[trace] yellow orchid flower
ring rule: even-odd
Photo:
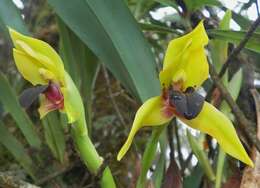
[[[40,105],[39,112],[41,118],[45,116],[48,112],[55,110],[59,110],[66,113],[68,118],[69,123],[75,122],[78,118],[83,117],[81,113],[84,113],[84,108],[82,104],[80,95],[75,85],[69,75],[65,70],[61,59],[54,49],[48,44],[40,40],[23,35],[14,30],[9,27],[9,32],[14,45],[13,54],[16,66],[23,77],[35,86],[33,90],[27,91],[28,97],[31,97],[30,92],[38,93],[40,96]],[[38,85],[46,86],[44,87],[39,87]]]
[[[121,160],[129,148],[137,131],[144,126],[156,126],[164,124],[170,121],[173,117],[177,117],[186,124],[193,128],[208,134],[215,138],[225,152],[247,164],[252,167],[254,165],[242,145],[238,137],[231,121],[222,113],[212,105],[204,101],[204,99],[196,90],[209,76],[208,64],[204,48],[208,42],[208,38],[202,21],[200,22],[196,28],[191,32],[179,38],[172,40],[169,45],[164,59],[163,68],[159,75],[162,91],[161,96],[152,97],[145,102],[138,110],[135,117],[131,131],[125,143],[118,154],[117,159]]]

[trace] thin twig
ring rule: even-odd
[[[111,84],[109,76],[107,71],[105,67],[103,65],[102,67],[103,71],[106,82],[107,87],[108,91],[109,99],[110,97],[113,106],[118,117],[120,122],[125,126],[126,126],[126,123],[122,115],[116,102],[113,96],[113,95],[110,85],[111,87]]]
[[[255,133],[255,124],[248,120],[235,102],[225,86],[224,86],[217,73],[213,65],[209,64],[210,68],[210,73],[211,77],[214,82],[214,83],[219,90],[221,92],[222,96],[229,105],[238,122],[239,128],[244,131],[246,135],[250,140],[256,147],[259,152],[260,150],[260,142],[257,138]]]
[[[245,46],[257,28],[260,23],[260,17],[258,17],[255,21],[250,27],[248,31],[237,47],[232,51],[228,57],[228,58],[222,67],[219,73],[219,74],[220,79],[224,74],[227,69],[227,68],[232,60],[236,57]]]

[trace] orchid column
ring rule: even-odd
[[[71,123],[73,137],[82,160],[93,174],[97,175],[104,160],[98,154],[88,135],[88,132],[86,124],[84,108],[82,100],[78,90],[68,73],[65,71],[62,60],[53,48],[45,42],[21,34],[12,29],[9,29],[10,34],[15,47],[13,50],[13,54],[16,66],[23,77],[36,87],[36,86],[41,85],[45,86],[40,93],[40,105],[39,112],[42,119],[49,111],[57,110],[66,113],[69,125]],[[101,183],[101,187],[114,188],[115,184],[109,168],[107,167],[102,174]]]

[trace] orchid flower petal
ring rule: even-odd
[[[42,64],[43,68],[48,69],[54,73],[58,79],[58,80],[63,81],[64,77],[64,67],[61,59],[54,49],[47,43],[37,39],[23,35],[14,30],[10,28],[9,27],[9,32],[10,34],[16,50],[23,52],[29,56],[33,58]]]
[[[234,157],[249,165],[249,166],[253,166],[253,164],[251,160],[245,150],[238,137],[231,121],[222,113],[218,110],[212,105],[206,102],[205,102],[203,106],[203,108],[199,115],[194,119],[190,120],[182,119],[181,120],[192,128],[200,130],[200,131],[208,134],[216,139],[224,151]]]
[[[205,52],[204,47],[208,42],[208,38],[204,27],[201,21],[196,28],[191,32],[187,34],[182,37],[172,40],[169,45],[166,52],[163,65],[163,69],[160,74],[160,81],[162,86],[167,86],[172,83],[173,80],[180,71],[184,71],[184,75],[185,79],[181,81],[184,83],[183,88],[184,90],[188,87],[200,86],[208,77],[209,72],[208,69],[208,64]]]
[[[46,85],[48,82],[39,74],[39,70],[41,67],[35,60],[30,58],[24,53],[15,49],[13,49],[13,54],[15,62],[16,65],[19,71],[25,79],[32,83],[34,85],[40,84],[41,85]]]
[[[44,118],[49,112],[53,111],[58,109],[57,106],[56,106],[47,99],[44,95],[40,95],[40,108],[39,106],[38,111],[40,115],[40,119]]]
[[[135,116],[134,122],[128,137],[125,143],[118,153],[117,160],[121,160],[130,147],[132,142],[135,135],[139,129],[145,126],[156,126],[164,124],[168,122],[172,119],[173,115],[165,114],[163,101],[161,96],[157,96],[147,100],[138,110]]]

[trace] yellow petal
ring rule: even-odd
[[[168,47],[166,53],[163,66],[165,66],[162,68],[166,68],[169,64],[172,64],[172,62],[175,58],[177,56],[182,53],[183,53],[183,49],[184,51],[188,46],[191,50],[196,49],[202,47],[203,47],[208,44],[208,37],[203,24],[203,21],[201,21],[193,31],[183,36],[176,39],[174,39],[170,42]]]
[[[203,108],[199,115],[198,115],[195,119],[191,120],[180,119],[188,125],[195,129],[197,129],[201,131],[210,135],[216,139],[224,151],[234,157],[249,165],[249,166],[253,166],[253,164],[251,160],[246,152],[237,135],[232,123],[224,114],[219,111],[212,105],[206,102],[205,102],[203,106]]]
[[[49,101],[48,101],[44,95],[40,95],[40,106],[38,110],[38,111],[40,115],[40,119],[41,119],[46,116],[49,112],[56,110],[57,109],[53,107],[55,106]]]
[[[184,71],[186,80],[184,80],[184,89],[190,86],[200,86],[208,77],[208,65],[205,52],[204,47],[208,42],[208,38],[204,27],[201,21],[196,28],[191,32],[187,34],[182,37],[172,40],[169,45],[166,52],[163,67],[163,69],[160,74],[160,79],[161,85],[169,85],[180,71]]]
[[[207,60],[205,53],[204,48],[198,48],[198,49],[191,51],[189,57],[187,61],[187,64],[183,68],[186,74],[186,80],[184,83],[184,89],[185,89],[191,86],[193,87],[197,87],[201,85],[206,79],[208,79],[209,72],[209,68]]]
[[[163,103],[161,96],[157,96],[147,100],[138,110],[135,116],[134,122],[128,137],[125,143],[119,152],[117,158],[117,160],[121,160],[122,158],[128,150],[129,149],[135,135],[139,129],[145,126],[152,126],[161,125],[165,123],[166,123],[172,119],[172,116],[167,116],[164,114]]]
[[[77,120],[81,117],[84,116],[84,109],[81,97],[79,92],[71,78],[67,72],[65,72],[65,82],[66,87],[62,87],[61,90],[64,97],[64,110],[66,113],[68,118],[68,122],[71,123],[75,122]]]
[[[27,54],[27,55],[32,57],[36,59],[41,65],[47,69],[53,70],[51,69],[56,69],[55,64],[47,57],[43,55],[42,54],[35,51],[26,43],[22,41],[18,40],[16,42],[17,46],[18,46],[20,47],[16,49],[20,49],[18,50],[22,51]]]
[[[40,63],[45,66],[44,68],[48,69],[53,72],[59,78],[57,79],[63,80],[64,74],[64,67],[61,59],[54,49],[47,43],[37,39],[23,35],[14,30],[10,28],[9,27],[9,32],[11,36],[13,42],[16,49],[25,53],[39,61],[39,63]]]
[[[39,85],[44,85],[48,83],[47,81],[43,79],[39,73],[39,70],[41,67],[42,66],[38,64],[36,60],[33,59],[28,57],[27,54],[24,53],[15,49],[13,49],[13,54],[15,62],[16,65],[19,71],[25,79],[32,83],[34,85],[41,84]]]

